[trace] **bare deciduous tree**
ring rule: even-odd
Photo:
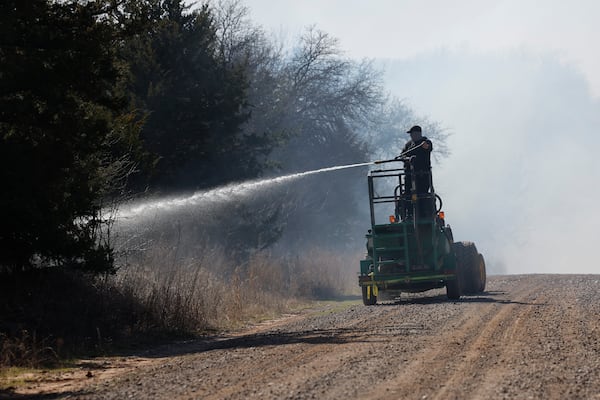
[[[269,37],[262,28],[254,25],[249,17],[249,10],[241,0],[220,0],[216,5],[216,22],[218,29],[220,58],[233,67],[243,68],[248,80],[248,101],[252,116],[245,124],[242,133],[264,143],[264,163],[273,165],[282,172],[292,172],[395,156],[408,138],[404,133],[412,124],[421,123],[436,143],[436,153],[443,154],[445,150],[445,134],[436,124],[416,117],[412,110],[401,102],[390,97],[384,90],[381,73],[370,60],[354,60],[345,55],[337,39],[311,25],[287,47],[282,40]],[[306,239],[344,241],[355,235],[360,238],[357,217],[360,204],[355,203],[363,183],[360,178],[364,172],[359,170],[315,177],[294,183],[294,187],[254,215],[253,219],[268,221],[276,214],[285,227],[283,240],[296,243]],[[266,169],[265,174],[273,173]]]

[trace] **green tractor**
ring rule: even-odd
[[[397,160],[381,161],[377,164],[397,161],[404,162],[404,168],[381,169],[370,171],[368,179],[371,225],[367,235],[367,253],[365,259],[360,261],[359,284],[362,290],[362,297],[365,305],[375,305],[381,292],[421,292],[433,289],[446,287],[447,298],[454,300],[459,299],[462,294],[476,294],[484,291],[486,283],[486,269],[484,259],[473,242],[454,242],[451,228],[445,221],[441,198],[435,194],[431,180],[431,172],[426,173],[430,183],[427,193],[416,193],[415,184],[419,172],[414,170],[412,157]]]

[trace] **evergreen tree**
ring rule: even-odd
[[[113,255],[109,245],[100,235],[105,222],[99,216],[101,208],[99,200],[110,188],[115,179],[123,177],[128,163],[126,150],[135,142],[136,130],[132,119],[118,112],[125,104],[116,94],[117,71],[113,50],[118,36],[105,11],[108,1],[58,2],[46,0],[5,0],[0,5],[0,141],[0,178],[3,188],[0,204],[0,270],[11,271],[28,269],[40,266],[64,266],[97,272],[112,271]]]
[[[191,12],[180,0],[144,0],[131,2],[123,15],[131,24],[142,28],[124,44],[121,55],[129,66],[129,78],[125,84],[131,96],[132,107],[146,120],[141,134],[144,146],[154,166],[142,170],[135,183],[139,190],[149,183],[153,189],[195,188],[216,185],[231,180],[256,176],[261,171],[254,158],[252,139],[241,134],[240,127],[250,116],[246,110],[246,80],[242,68],[225,63],[218,53],[216,31],[210,8],[206,5]]]

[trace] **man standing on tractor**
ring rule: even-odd
[[[407,172],[405,176],[405,186],[406,194],[411,194],[422,195],[430,192],[431,184],[431,162],[430,158],[433,147],[432,142],[426,137],[422,135],[422,128],[416,125],[406,132],[410,134],[411,140],[407,142],[403,149],[402,154],[397,158],[402,158],[406,160],[404,164]],[[432,201],[429,199],[420,202],[422,212],[419,214],[424,215],[430,214]],[[413,179],[414,177],[415,189],[413,192]]]

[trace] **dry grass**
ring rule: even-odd
[[[10,337],[5,334],[0,334],[0,366],[15,365],[22,367],[33,368],[42,365],[47,365],[54,364],[58,359],[57,353],[47,338],[41,339],[37,338],[35,332],[31,335],[28,331],[24,330],[15,335]]]
[[[181,255],[180,248],[166,243],[161,245],[154,244],[146,250],[128,254],[125,265],[113,276],[98,278],[63,270],[48,269],[21,276],[14,276],[0,281],[0,297],[3,301],[0,307],[0,367],[35,367],[57,365],[61,359],[83,355],[98,355],[110,353],[123,346],[140,345],[211,331],[236,328],[246,323],[276,316],[316,299],[332,299],[356,291],[357,256],[349,257],[318,248],[295,255],[277,255],[266,252],[257,253],[240,262],[223,250],[206,246]]]
[[[299,303],[311,299],[333,298],[349,293],[355,285],[356,267],[356,258],[343,257],[324,250],[313,250],[300,256],[278,256],[265,252],[255,254],[246,262],[237,264],[220,249],[206,248],[200,257],[179,259],[176,255],[177,249],[153,246],[153,248],[128,259],[127,266],[120,270],[113,282],[116,288],[128,297],[135,299],[146,314],[140,318],[138,327],[141,331],[156,329],[167,331],[194,332],[210,329],[225,329],[235,327],[247,321],[287,311]]]

